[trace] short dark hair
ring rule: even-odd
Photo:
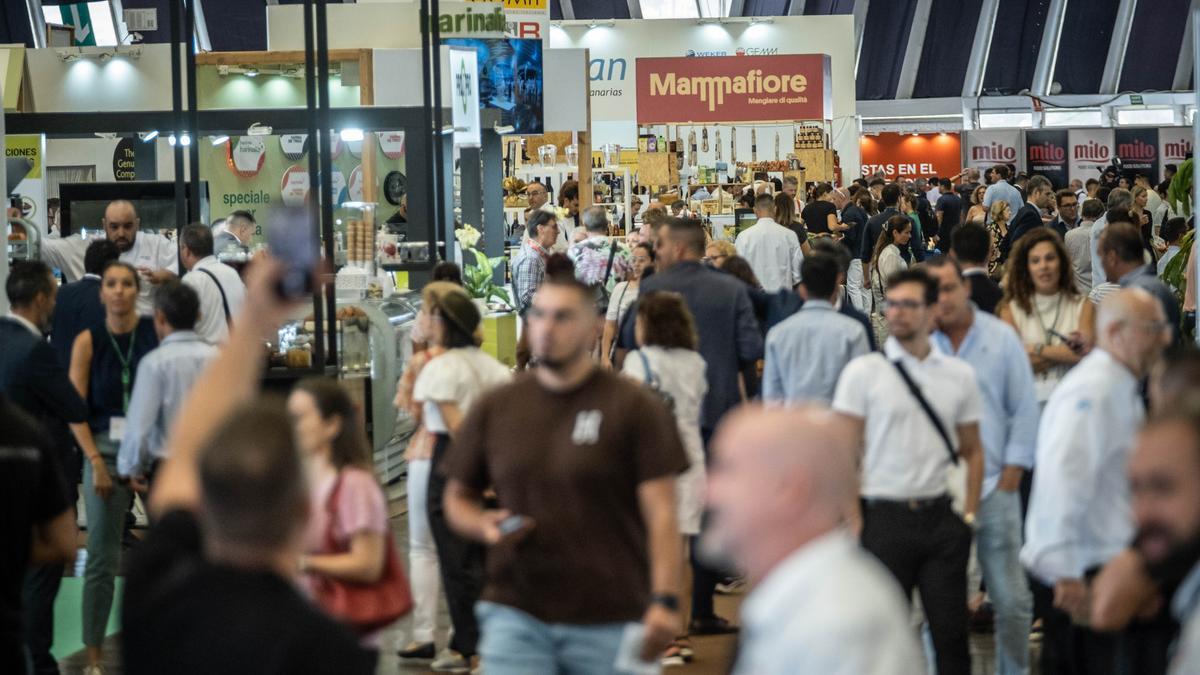
[[[833,185],[823,182],[815,185],[812,190],[812,198],[817,199],[833,191]]]
[[[448,261],[443,261],[434,267],[431,274],[431,281],[447,281],[455,284],[461,286],[463,285],[461,269],[456,263]]]
[[[589,304],[594,304],[596,296],[596,289],[582,282],[576,277],[574,264],[565,254],[557,253],[547,258],[545,275],[543,283],[539,290],[549,286],[573,290],[584,300]]]
[[[236,220],[245,221],[245,223],[256,226],[257,222],[253,214],[248,211],[242,210],[239,210],[232,212],[224,219],[227,224],[232,224],[232,221]]]
[[[89,244],[85,253],[84,266],[85,273],[99,275],[109,261],[116,260],[120,258],[120,252],[115,243],[105,239],[96,239]]]
[[[182,331],[193,330],[199,317],[200,307],[200,301],[198,295],[194,289],[176,279],[172,279],[163,283],[155,289],[153,295],[154,309],[163,314],[167,322],[173,329]]]
[[[302,462],[295,446],[291,422],[281,401],[272,398],[266,401],[256,401],[246,408],[236,411],[218,427],[199,454],[199,478],[204,508],[200,511],[205,530],[210,537],[258,550],[280,550],[292,539],[309,503]]]
[[[775,208],[775,197],[772,195],[765,192],[756,196],[754,203],[754,209],[767,211],[774,212]]]
[[[556,222],[557,218],[554,213],[543,209],[538,209],[529,215],[527,221],[527,232],[530,239],[537,238],[537,231],[538,227],[546,225],[552,221]]]
[[[559,193],[559,204],[562,205],[567,201],[579,198],[579,185],[577,181],[571,180],[562,184]]]
[[[870,180],[867,184],[868,188],[876,186],[882,186],[888,183],[882,178],[877,177]]]
[[[193,255],[203,259],[213,254],[214,242],[211,229],[206,225],[199,223],[193,223],[184,227],[180,234],[180,245],[188,249]]]
[[[1160,234],[1163,240],[1169,244],[1177,241],[1188,229],[1187,220],[1182,217],[1176,217],[1170,219],[1161,226]]]
[[[899,185],[892,183],[888,183],[884,185],[881,195],[881,200],[885,206],[893,207],[898,205],[902,191]]]
[[[921,285],[924,290],[923,294],[926,305],[934,305],[937,301],[939,291],[937,281],[921,269],[904,269],[891,274],[888,278],[886,284],[888,290],[904,284],[913,283]]]
[[[1095,198],[1089,198],[1084,201],[1080,209],[1080,214],[1082,219],[1091,220],[1095,220],[1104,215],[1105,209],[1103,202]]]
[[[706,244],[706,239],[703,227],[700,221],[694,219],[669,217],[664,220],[664,225],[670,233],[672,239],[683,242],[691,252],[703,256]],[[772,207],[775,202],[771,201]],[[769,196],[764,195],[770,200]]]
[[[941,192],[942,191],[949,192],[953,191],[953,185],[951,181],[947,179],[943,178],[938,183]]]
[[[22,260],[13,262],[6,283],[6,295],[11,306],[16,309],[27,307],[32,304],[38,295],[44,294],[48,296],[54,293],[56,282],[48,265],[40,261]]]
[[[1140,230],[1129,222],[1110,222],[1103,231],[1098,245],[1098,250],[1101,256],[1113,251],[1121,262],[1140,262],[1144,259],[1143,254],[1144,250]]]
[[[985,227],[972,223],[966,223],[955,229],[952,235],[952,244],[951,249],[958,260],[967,263],[982,264],[988,262],[988,256],[991,245],[991,235]]]
[[[1036,191],[1038,192],[1047,191],[1053,192],[1053,185],[1045,176],[1039,175],[1034,175],[1028,179],[1027,188],[1027,192],[1031,194]]]
[[[670,206],[670,208],[673,212],[677,210],[681,211],[687,208],[687,202],[681,199],[673,202]]]
[[[654,262],[656,258],[654,247],[648,242],[643,241],[634,246],[632,250],[644,249],[646,251],[649,258],[651,262]]]
[[[310,395],[321,417],[325,420],[338,416],[341,421],[341,427],[336,437],[332,440],[331,463],[339,470],[348,466],[354,466],[368,469],[372,469],[372,459],[365,436],[365,427],[358,407],[345,388],[335,379],[320,377],[311,377],[300,380],[295,386],[295,391],[301,391]]]
[[[953,267],[957,273],[958,277],[962,280],[963,276],[963,268],[959,261],[950,255],[940,254],[928,258],[922,265],[927,269],[935,269],[947,266]]]
[[[818,252],[805,256],[801,265],[801,272],[802,284],[808,292],[811,299],[829,299],[838,287],[838,276],[841,270],[838,260],[833,256],[822,252]]]
[[[810,242],[810,246],[813,253],[819,253],[831,256],[837,261],[841,273],[847,274],[852,260],[852,256],[849,250],[845,246],[829,237],[815,237]]]
[[[1120,222],[1125,222],[1132,223],[1132,215],[1129,209],[1124,207],[1117,207],[1107,210],[1106,221],[1110,224]]]
[[[642,324],[644,346],[654,346],[692,350],[697,348],[698,338],[693,317],[683,297],[676,293],[664,291],[652,291],[639,296],[637,304],[637,318]]]
[[[112,260],[105,264],[100,274],[102,278],[107,275],[108,270],[117,267],[124,269],[133,277],[135,286],[140,291],[141,285],[141,280],[140,275],[135,267],[129,263],[119,260]]]
[[[1006,180],[1010,177],[1011,173],[1007,165],[1003,164],[996,164],[992,169],[992,170],[1000,180]]]
[[[1099,181],[1094,178],[1090,178],[1085,181],[1085,187],[1089,187],[1093,185],[1099,185]]]
[[[1055,193],[1056,201],[1055,200],[1056,205],[1060,206],[1065,198],[1069,197],[1078,199],[1075,191],[1070,189],[1060,189]]]

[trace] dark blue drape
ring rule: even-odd
[[[984,91],[1000,90],[1005,93],[1016,93],[1030,86],[1043,33],[1049,0],[1004,0],[1000,4],[984,79]]]
[[[981,10],[982,0],[933,0],[930,17],[913,92],[913,98],[948,97],[960,97],[968,61]]]
[[[893,0],[889,2],[871,2],[867,14],[857,76],[857,98],[863,100],[881,100],[894,98],[898,83],[916,4],[916,0]]]
[[[1166,90],[1171,89],[1180,46],[1184,37],[1184,31],[1190,0],[1154,0],[1153,4],[1139,5],[1134,17],[1119,87],[1121,91]],[[1189,89],[1193,81],[1189,79]]]
[[[1076,1],[1067,3],[1065,18],[1053,79],[1062,85],[1061,94],[1093,94],[1099,91],[1104,66],[1114,26],[1119,0],[1089,0],[1085,2]]]

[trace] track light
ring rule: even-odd
[[[155,130],[145,132],[139,132],[139,136],[143,142],[149,142],[153,140],[159,136],[159,131]]]
[[[211,137],[211,142],[214,147],[227,143],[231,138],[227,135],[219,135]]]
[[[341,130],[339,135],[341,140],[344,142],[358,142],[364,140],[364,131],[360,128],[347,128]]]

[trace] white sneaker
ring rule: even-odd
[[[105,675],[104,671],[102,667],[98,665],[90,665],[84,667],[83,672],[82,670],[83,675]]]
[[[435,672],[466,673],[470,672],[470,661],[457,652],[446,648],[430,665],[430,669]]]

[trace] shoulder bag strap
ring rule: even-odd
[[[651,388],[657,390],[659,389],[658,381],[652,370],[648,359],[643,349],[638,349],[637,351],[644,369],[644,376],[645,384]]]
[[[617,243],[610,239],[609,243],[610,247],[610,255],[608,259],[606,270],[602,286],[606,288],[611,274],[617,249]]]
[[[892,360],[891,362],[914,396],[944,442],[952,464],[958,465],[959,457],[943,423],[912,378],[899,360]]]
[[[220,294],[222,302],[225,319],[228,327],[231,327],[231,314],[225,292],[222,286],[215,276],[209,269],[197,268],[196,270],[208,276],[216,285]]]

